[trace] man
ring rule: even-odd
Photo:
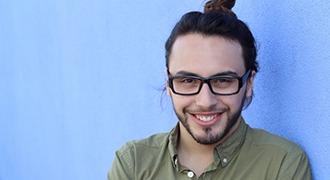
[[[287,140],[258,129],[254,129],[248,126],[241,115],[241,111],[250,104],[253,94],[254,78],[258,70],[258,65],[256,61],[256,50],[254,38],[247,26],[230,10],[236,1],[220,1],[216,0],[207,2],[204,13],[194,12],[185,14],[174,28],[166,44],[166,64],[168,76],[166,88],[167,94],[172,100],[174,109],[179,120],[178,124],[171,132],[164,134],[158,134],[142,140],[127,143],[117,152],[113,165],[108,175],[108,179],[209,179],[251,179],[255,180],[262,179],[311,179],[310,169],[307,157],[302,149],[295,144]]]

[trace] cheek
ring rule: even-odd
[[[231,111],[236,111],[240,109],[241,107],[242,109],[242,103],[244,102],[245,96],[245,91],[242,91],[238,93],[239,94],[229,96],[225,96],[221,98],[221,100],[227,107],[231,109]]]
[[[177,112],[182,112],[183,108],[185,108],[186,107],[188,103],[187,100],[188,98],[174,94],[168,85],[168,84],[167,82],[166,88],[166,92],[167,94],[171,99],[173,107]]]
[[[182,112],[184,108],[185,108],[191,105],[193,102],[192,98],[189,98],[189,96],[185,97],[186,96],[182,96],[176,95],[171,92],[170,91],[170,96],[172,100],[172,102],[174,107],[177,111]]]

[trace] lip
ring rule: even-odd
[[[222,116],[222,113],[195,113],[190,115],[192,115],[192,118],[195,122],[197,124],[200,126],[204,127],[208,127],[213,125],[220,121]],[[211,120],[205,121],[199,120],[201,119],[197,116],[204,117],[205,119],[212,118]]]

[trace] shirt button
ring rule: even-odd
[[[225,157],[223,160],[223,163],[227,163],[228,161],[227,157],[226,159]]]
[[[194,173],[191,171],[190,170],[187,174],[188,177],[190,178],[194,177]]]

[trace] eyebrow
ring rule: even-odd
[[[226,71],[218,73],[217,73],[213,75],[212,75],[208,77],[223,76],[237,76],[239,75],[235,72],[231,71]],[[198,74],[187,71],[180,71],[176,73],[175,76],[190,76],[203,77],[199,75]]]

